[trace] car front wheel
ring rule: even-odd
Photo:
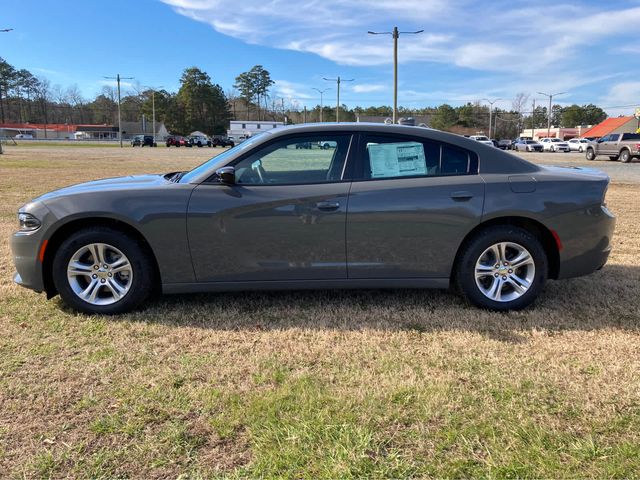
[[[463,247],[456,270],[456,284],[458,288],[471,303],[479,307],[497,311],[518,310],[527,307],[538,297],[542,290],[547,277],[547,259],[546,254],[539,240],[526,230],[518,227],[505,225],[492,227],[480,232]]]
[[[588,148],[586,152],[586,158],[587,160],[592,161],[594,160],[596,156],[593,150],[594,149]]]
[[[121,232],[106,227],[93,227],[76,232],[62,242],[54,257],[52,274],[55,287],[66,304],[78,311],[91,314],[117,314],[129,311],[137,307],[148,298],[152,291],[154,283],[154,269],[148,254],[135,239]]]

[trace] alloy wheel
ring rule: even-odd
[[[507,302],[515,300],[521,297],[529,290],[535,277],[535,263],[531,254],[525,247],[513,242],[501,242],[492,245],[483,252],[478,259],[475,266],[475,279],[477,287],[484,296],[491,300],[498,302]]]
[[[67,266],[67,279],[72,290],[81,300],[93,305],[111,305],[122,299],[130,291],[133,280],[133,272],[131,263],[121,250],[104,243],[92,243],[82,247],[75,252],[70,259]]]

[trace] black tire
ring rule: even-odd
[[[547,278],[548,270],[548,260],[544,249],[540,241],[528,231],[522,228],[506,225],[500,225],[487,228],[479,232],[462,246],[456,268],[455,285],[470,303],[478,307],[496,311],[519,310],[525,308],[535,301],[542,291]],[[493,300],[483,294],[476,283],[475,276],[475,265],[485,251],[491,246],[501,242],[512,242],[520,245],[526,249],[530,254],[535,266],[535,272],[529,288],[524,294],[514,300],[501,302]]]
[[[54,285],[65,303],[72,308],[82,313],[110,315],[124,313],[132,310],[141,305],[150,295],[153,291],[156,279],[152,260],[147,252],[137,240],[122,232],[106,227],[92,227],[75,232],[62,242],[55,254],[52,267],[52,274]],[[67,278],[67,266],[72,256],[82,247],[93,243],[104,243],[119,249],[130,261],[133,273],[133,277],[129,291],[119,300],[109,305],[95,305],[85,301],[78,297],[71,287]]]
[[[595,160],[596,156],[594,150],[591,148],[587,148],[585,156],[587,161],[588,160],[591,161]]]
[[[620,153],[619,157],[621,162],[625,163],[629,163],[630,162],[632,157],[631,156],[630,151],[626,149],[623,149]]]

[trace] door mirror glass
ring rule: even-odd
[[[228,167],[223,167],[217,170],[216,174],[220,183],[226,184],[230,185],[235,184],[235,168],[230,166],[226,166]]]

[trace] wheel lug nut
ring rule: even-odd
[[[508,272],[508,273],[512,274],[510,273],[513,273],[513,270],[511,269],[509,269]]]
[[[507,266],[508,264],[508,262],[504,262],[504,266]]]
[[[98,275],[94,274],[93,273],[92,278],[96,279],[98,277],[96,276]]]
[[[97,270],[98,268],[99,270],[99,266],[98,265],[94,265],[93,268]]]
[[[503,276],[502,279],[505,280],[508,278],[505,276]]]
[[[105,283],[107,281],[104,279],[105,278],[101,279],[101,283]]]
[[[103,268],[107,269],[109,267],[107,266],[109,265],[105,264],[104,263]]]
[[[494,276],[497,277],[500,275],[497,273],[495,273]]]
[[[108,274],[109,277],[112,277],[112,273],[110,271]]]

